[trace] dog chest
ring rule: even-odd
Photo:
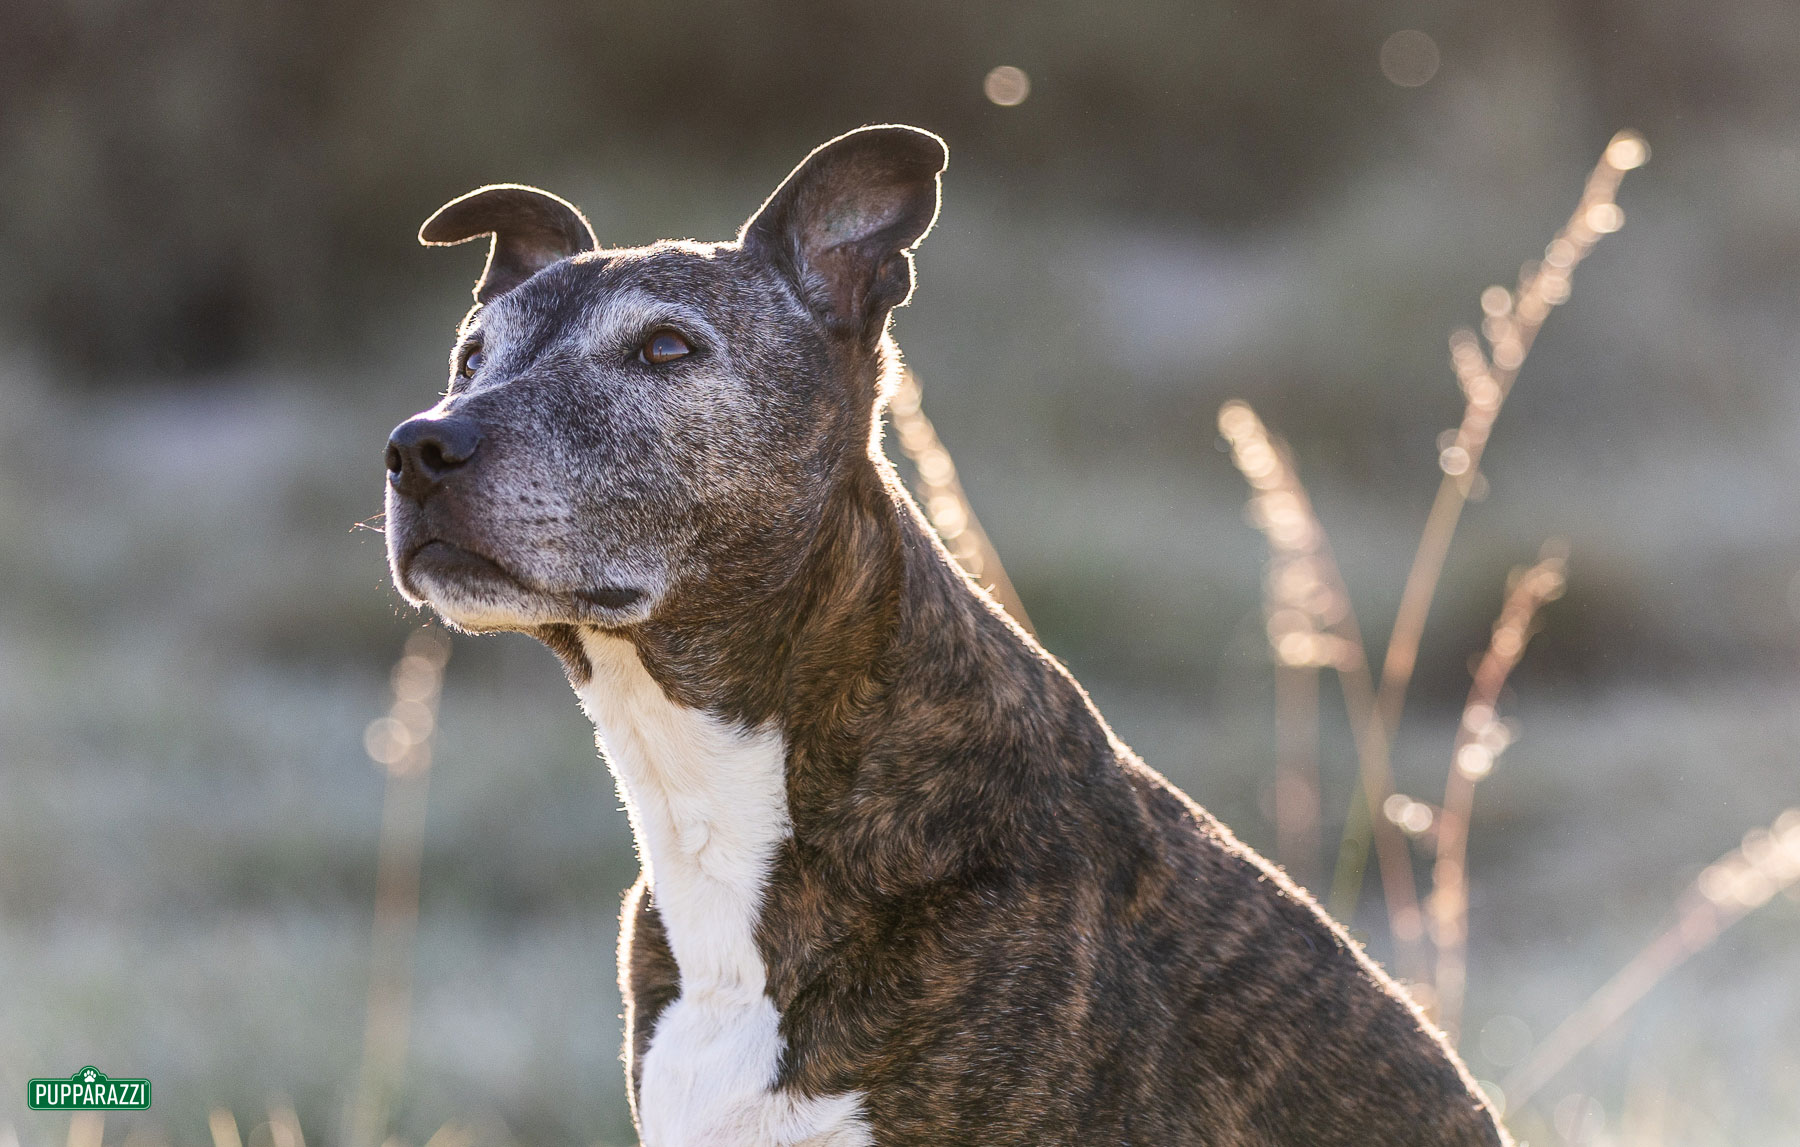
[[[619,638],[591,634],[583,640],[594,674],[579,691],[626,805],[653,897],[679,970],[681,995],[661,1013],[642,1063],[638,1110],[646,1147],[790,1147],[854,1147],[871,1142],[857,1094],[807,1098],[773,1089],[783,1049],[778,1012],[766,992],[766,970],[753,938],[775,852],[790,832],[785,784],[785,745],[778,731],[744,731],[701,711],[672,704],[644,670],[632,645]]]

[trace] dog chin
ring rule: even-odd
[[[408,597],[431,608],[452,627],[468,632],[533,631],[549,625],[572,625],[614,629],[625,628],[647,619],[656,605],[652,595],[630,590],[583,591],[567,594],[540,593],[523,587],[483,582],[474,585],[435,571],[413,570]]]
[[[430,574],[413,577],[421,604],[427,605],[452,627],[468,632],[525,631],[550,624],[569,621],[567,617],[554,617],[523,593],[511,594],[495,591],[485,586],[477,591]]]

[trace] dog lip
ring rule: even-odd
[[[648,595],[644,589],[620,585],[603,585],[569,591],[557,591],[531,584],[495,559],[462,545],[435,537],[426,539],[407,550],[402,564],[402,582],[410,588],[415,587],[422,560],[425,571],[461,583],[501,583],[550,603],[560,603],[563,609],[573,608],[578,619],[604,624],[617,623],[618,614],[639,605]],[[602,611],[599,617],[586,615],[583,605]],[[415,595],[423,599],[429,596],[414,589]]]
[[[604,609],[615,610],[628,608],[643,599],[646,595],[643,590],[627,586],[602,586],[576,591],[575,596],[586,602]]]
[[[500,580],[521,588],[528,588],[513,574],[498,562],[482,554],[440,538],[431,538],[420,543],[408,552],[403,563],[404,571],[410,581],[422,557],[431,571],[446,574],[459,580]]]

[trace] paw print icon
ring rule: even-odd
[[[92,1068],[88,1068],[83,1070],[83,1081],[87,1083],[92,1083],[96,1081],[98,1072]]]

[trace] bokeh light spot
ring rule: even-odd
[[[391,767],[398,764],[406,755],[413,743],[412,735],[404,723],[392,717],[380,717],[371,722],[365,730],[364,743],[368,755],[377,763]]]
[[[1016,106],[1024,102],[1030,92],[1030,81],[1026,73],[1020,68],[1008,65],[994,67],[985,77],[983,87],[986,97],[994,104],[1005,107]]]
[[[1642,165],[1649,157],[1649,148],[1644,139],[1632,132],[1622,132],[1609,144],[1604,156],[1607,163],[1621,171],[1632,170]]]
[[[1589,228],[1600,234],[1607,234],[1617,231],[1624,223],[1624,213],[1617,205],[1609,202],[1596,204],[1588,210],[1585,220]]]
[[[1469,780],[1478,781],[1487,776],[1492,770],[1495,758],[1493,750],[1483,743],[1470,743],[1461,747],[1456,753],[1456,764],[1459,771]]]
[[[1438,47],[1434,40],[1423,31],[1408,29],[1393,33],[1381,46],[1379,58],[1382,72],[1392,83],[1402,87],[1419,87],[1430,81],[1438,71],[1441,61]]]
[[[1383,803],[1382,810],[1385,818],[1410,835],[1417,836],[1429,830],[1436,818],[1432,808],[1405,795],[1396,793],[1389,796]]]

